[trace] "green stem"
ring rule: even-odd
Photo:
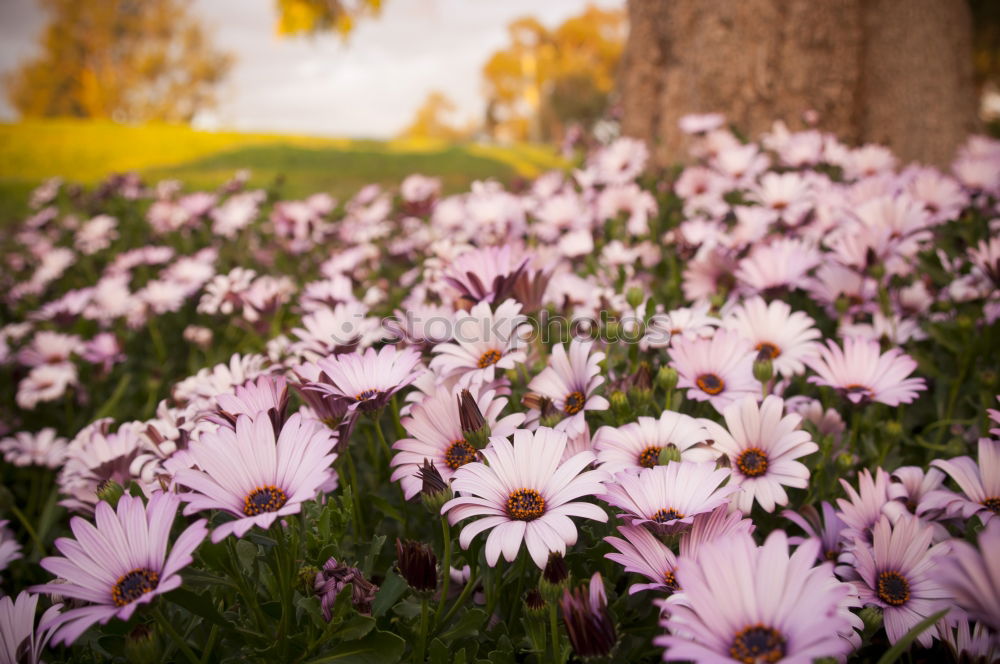
[[[447,625],[450,620],[458,609],[464,604],[475,587],[480,581],[481,577],[473,576],[465,586],[458,597],[442,620],[440,621],[439,626]]]
[[[425,596],[421,601],[421,613],[419,634],[417,643],[414,652],[414,657],[413,661],[417,664],[423,664],[425,661],[425,650],[428,622],[428,601]]]
[[[551,634],[552,658],[550,661],[557,663],[561,661],[560,644],[558,629],[558,617],[556,603],[555,601],[549,601],[549,625]]]
[[[196,656],[182,636],[176,631],[167,617],[162,612],[158,606],[152,608],[152,613],[163,630],[167,633],[189,661],[193,664],[200,664],[200,660]]]
[[[384,452],[387,464],[391,462],[392,452],[382,430],[380,422],[380,417],[374,414],[373,419],[378,440]]]
[[[354,522],[356,529],[356,533],[360,542],[364,535],[364,528],[356,469],[354,461],[350,451],[346,451],[347,463],[351,489],[351,493],[355,516]]]
[[[452,551],[451,543],[450,526],[447,517],[441,516],[442,529],[442,533],[444,552],[442,566],[442,583],[438,605],[435,612],[433,627],[436,629],[447,599],[450,583],[450,575]]]
[[[22,511],[15,505],[11,503],[10,509],[20,522],[33,542],[39,554],[44,554],[44,548],[40,539],[30,522]]]

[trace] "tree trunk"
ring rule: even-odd
[[[648,140],[656,163],[665,165],[685,159],[687,139],[678,129],[678,119],[688,113],[723,111],[731,124],[751,137],[760,134],[779,118],[795,128],[806,110],[818,111],[822,128],[851,143],[874,141],[887,143],[904,161],[917,160],[940,165],[947,162],[967,133],[976,126],[971,50],[971,17],[965,0],[629,0],[630,35],[624,52],[622,81],[623,133]]]

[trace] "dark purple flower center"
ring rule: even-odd
[[[112,589],[112,599],[117,606],[122,607],[138,599],[143,595],[156,589],[160,580],[158,573],[146,568],[137,568],[120,577]]]
[[[778,630],[761,624],[756,624],[745,628],[736,634],[729,651],[732,658],[745,664],[775,663],[783,659],[786,653],[786,640]]]
[[[637,461],[640,466],[646,468],[653,468],[658,464],[660,452],[661,452],[662,448],[658,446],[650,446],[643,450],[639,455]]]
[[[910,585],[906,578],[898,572],[894,571],[886,571],[879,574],[877,582],[877,594],[880,599],[888,605],[896,607],[903,605],[910,599]]]
[[[756,345],[756,349],[758,352],[757,360],[767,359],[775,359],[782,353],[779,347],[769,342],[762,342]]]
[[[996,514],[1000,514],[1000,497],[989,497],[982,501],[982,505],[989,509]]]
[[[747,477],[757,477],[766,473],[768,468],[768,458],[766,453],[762,449],[755,447],[744,450],[738,457],[736,463],[737,467],[742,474]]]
[[[575,391],[566,396],[564,410],[568,415],[574,415],[582,410],[585,404],[586,398],[584,394],[579,391]]]
[[[720,394],[725,389],[725,383],[723,379],[714,373],[708,373],[697,376],[696,383],[699,389],[712,396]]]
[[[274,512],[280,509],[287,501],[287,495],[283,490],[272,485],[256,488],[246,496],[243,512],[248,516],[254,516],[268,512]]]
[[[482,354],[477,363],[479,368],[486,368],[497,363],[502,357],[500,351],[491,348]]]
[[[468,463],[475,461],[477,457],[477,450],[469,443],[463,439],[452,441],[445,453],[445,463],[451,470],[455,470]]]
[[[684,518],[684,514],[672,508],[661,508],[654,513],[651,518],[654,521],[658,523],[666,523],[678,519]]]
[[[359,393],[355,397],[356,401],[366,401],[371,399],[379,395],[382,391],[378,389],[367,389]]]
[[[545,507],[545,500],[537,490],[525,488],[521,488],[511,492],[507,500],[507,512],[510,517],[517,520],[530,521],[539,517],[544,513]]]

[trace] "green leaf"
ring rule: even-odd
[[[405,580],[400,577],[394,572],[390,571],[378,592],[372,606],[372,615],[376,617],[382,616],[406,591],[408,586]]]
[[[175,604],[213,625],[228,629],[231,625],[216,609],[210,598],[201,596],[183,588],[178,588],[167,595],[168,599]]]
[[[377,535],[372,538],[368,552],[364,558],[360,568],[365,577],[370,576],[375,560],[382,549],[386,539],[385,535]]]
[[[359,614],[355,614],[336,632],[335,638],[346,641],[360,639],[367,635],[374,627],[376,622],[374,618]]]
[[[946,608],[926,618],[918,623],[901,638],[878,660],[877,664],[891,664],[897,660],[924,631],[931,627],[946,614],[950,610]]]
[[[487,618],[486,612],[481,609],[471,609],[466,612],[448,632],[441,634],[441,639],[447,643],[454,640],[474,635],[485,622]]]
[[[248,573],[252,571],[258,552],[257,546],[251,542],[245,539],[240,539],[235,546],[237,555],[241,568]]]
[[[386,631],[377,630],[360,639],[339,644],[320,657],[309,661],[307,664],[326,664],[330,663],[345,664],[393,664],[399,661],[406,647],[406,643],[401,637]]]

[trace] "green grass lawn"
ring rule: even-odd
[[[500,146],[422,141],[379,141],[334,139],[291,135],[196,131],[186,127],[156,125],[136,127],[103,122],[59,121],[0,124],[0,224],[26,215],[28,193],[44,179],[55,175],[90,187],[111,173],[136,170],[151,182],[166,178],[180,179],[188,189],[214,189],[240,169],[250,169],[252,187],[277,187],[283,197],[295,198],[324,190],[343,200],[371,182],[396,186],[407,174],[418,173],[440,177],[447,193],[465,190],[472,181],[491,177],[509,181],[517,177],[532,177],[550,168],[563,168],[567,165],[546,147],[526,145]]]

